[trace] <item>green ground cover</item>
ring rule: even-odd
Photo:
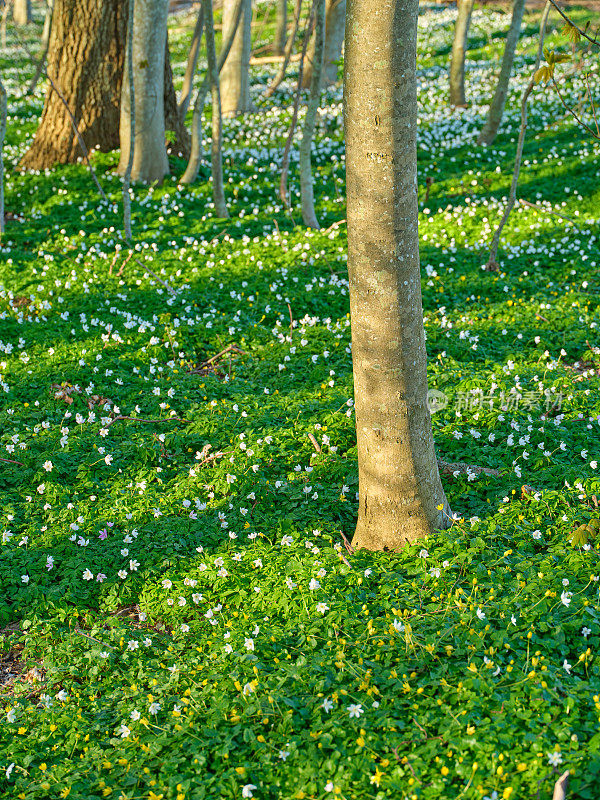
[[[31,67],[12,30],[1,64],[10,99],[6,149],[8,231],[0,246],[0,652],[8,677],[0,692],[0,793],[11,798],[374,798],[548,798],[558,773],[571,769],[573,797],[596,799],[600,782],[600,627],[598,546],[600,433],[600,146],[574,124],[550,90],[534,91],[520,192],[533,204],[515,210],[502,243],[500,273],[481,271],[509,183],[519,118],[519,96],[530,76],[536,44],[536,14],[528,13],[505,123],[494,147],[475,146],[491,92],[508,18],[493,10],[475,11],[467,78],[468,110],[451,113],[447,106],[447,64],[455,11],[424,8],[419,23],[419,180],[424,302],[431,388],[444,393],[449,403],[432,417],[439,458],[495,469],[500,475],[450,472],[443,478],[458,523],[403,553],[348,553],[356,510],[357,485],[346,258],[345,219],[341,87],[330,88],[323,97],[314,152],[320,233],[301,227],[294,159],[292,215],[277,200],[278,164],[290,118],[295,72],[272,102],[260,96],[274,68],[255,68],[253,86],[257,114],[225,123],[226,192],[232,219],[214,219],[206,166],[197,186],[176,186],[185,163],[172,158],[173,178],[160,187],[133,187],[134,260],[123,245],[117,154],[92,156],[109,202],[101,202],[83,164],[23,175],[12,169],[34,132],[44,95],[22,96]],[[176,17],[171,32],[175,76],[181,80],[192,19]],[[584,90],[577,71],[563,90],[575,106]],[[549,43],[569,50],[557,20]],[[256,46],[270,41],[272,24],[257,28]],[[597,62],[591,61],[591,88],[600,90]]]

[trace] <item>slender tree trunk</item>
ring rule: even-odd
[[[202,6],[198,12],[196,24],[194,30],[186,67],[180,99],[178,105],[179,111],[184,118],[192,98],[193,82],[200,50],[204,16]]]
[[[303,132],[303,137],[299,149],[299,163],[301,190],[301,203],[303,222],[309,227],[318,229],[320,226],[315,212],[311,155],[311,150],[321,92],[321,78],[323,66],[325,31],[325,0],[316,0],[315,45],[313,53],[314,57],[309,101],[307,107]]]
[[[21,166],[30,169],[44,169],[58,163],[74,163],[82,154],[66,105],[75,119],[80,134],[88,150],[96,148],[106,152],[118,147],[119,109],[127,9],[120,0],[56,0],[51,29],[47,72],[65,99],[64,104],[57,92],[49,84],[42,116],[33,143],[21,161]]]
[[[31,0],[13,0],[13,20],[16,25],[27,25],[32,21]]]
[[[514,0],[511,21],[506,40],[498,83],[488,111],[486,122],[478,138],[478,144],[490,144],[494,141],[501,123],[508,92],[510,78],[516,49],[520,34],[525,6],[525,0]]]
[[[130,243],[132,238],[131,215],[131,206],[130,187],[135,145],[136,119],[135,112],[135,87],[133,59],[133,43],[135,19],[135,0],[129,0],[128,12],[126,48],[126,78],[130,103],[129,108],[130,115],[129,124],[129,134],[130,138],[128,158],[123,179],[123,201],[124,233],[126,242]]]
[[[185,184],[193,183],[197,178],[203,155],[202,138],[202,117],[206,96],[210,87],[210,76],[206,75],[197,91],[194,106],[192,125],[191,150],[188,164],[180,183]],[[220,73],[224,67],[234,40],[240,21],[243,8],[243,0],[238,0],[234,17],[234,22],[228,33],[227,38],[223,41],[218,60],[218,69]]]
[[[337,83],[338,63],[341,57],[342,48],[345,30],[346,0],[326,0],[326,30],[321,81],[323,88]],[[313,34],[309,48],[304,69],[303,88],[310,88],[312,79],[312,74],[316,57],[315,48],[316,39]]]
[[[4,234],[5,230],[4,171],[3,151],[6,132],[7,118],[7,92],[0,77],[0,236]]]
[[[465,59],[468,42],[468,34],[473,8],[474,0],[458,0],[458,14],[455,26],[450,67],[450,105],[462,107],[466,105],[464,81],[465,69]]]
[[[287,38],[287,0],[277,0],[276,17],[276,27],[274,47],[275,54],[280,55],[284,54]]]
[[[188,159],[190,152],[190,135],[185,124],[185,116],[179,108],[173,81],[173,77],[170,59],[168,37],[166,37],[165,46],[164,91],[164,105],[165,127],[170,139],[167,149],[167,153],[177,155]]]
[[[359,513],[353,546],[372,549],[397,549],[430,533],[433,528],[447,527],[450,513],[439,476],[427,399],[427,382],[419,258],[416,155],[417,106],[416,47],[418,0],[379,0],[375,14],[371,0],[348,0],[345,52],[345,118],[347,187],[348,256],[359,477]]]
[[[222,70],[221,87],[222,110],[224,116],[232,116],[246,113],[252,110],[249,91],[249,64],[251,52],[251,27],[252,9],[251,0],[242,0],[243,4],[241,20],[234,37],[229,56]],[[237,0],[223,0],[223,37],[227,38],[234,24]]]
[[[299,25],[302,5],[302,0],[296,0],[294,16],[293,28],[285,46],[283,61],[277,74],[263,95],[268,98],[272,96],[285,77],[291,56]]]
[[[165,44],[167,33],[168,0],[135,0],[133,38],[132,44],[134,83],[135,142],[131,175],[131,180],[149,183],[162,180],[169,171],[165,142],[165,123],[164,102]],[[122,89],[120,134],[121,154],[118,170],[120,174],[125,174],[129,159],[131,135],[130,127],[131,107],[129,85],[127,81],[123,81]]]
[[[48,0],[41,41],[42,51],[39,57],[35,72],[28,86],[27,90],[29,94],[33,93],[38,83],[44,69],[49,47],[50,35],[53,11],[53,0]]]
[[[219,83],[219,70],[216,53],[214,31],[214,24],[212,0],[202,0],[202,5],[204,12],[204,21],[206,36],[208,71],[211,85],[212,97],[212,138],[211,155],[212,177],[212,189],[215,212],[218,217],[225,218],[229,217],[227,206],[225,199],[223,181],[222,150],[222,116]]]
[[[538,47],[535,65],[529,82],[523,93],[521,101],[521,121],[512,179],[507,204],[500,222],[492,241],[489,258],[485,266],[486,270],[496,270],[498,266],[497,261],[497,256],[501,234],[512,210],[516,202],[516,196],[527,124],[527,106],[529,97],[535,85],[535,73],[539,67],[542,58],[547,21],[550,9],[550,4],[548,0],[543,11],[540,23],[540,30]]]

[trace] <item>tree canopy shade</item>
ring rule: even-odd
[[[371,0],[348,0],[347,8],[345,55],[345,117],[347,192],[348,254],[359,477],[359,514],[353,545],[373,549],[395,549],[448,525],[451,513],[440,481],[427,402],[426,356],[422,309],[418,237],[416,130],[417,126],[416,47],[418,0],[377,0],[376,11]]]

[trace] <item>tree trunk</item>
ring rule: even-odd
[[[346,7],[346,0],[326,0],[326,29],[321,84],[323,88],[335,84],[338,76],[338,65],[341,55],[345,29]],[[303,88],[310,88],[315,58],[315,36],[313,35],[309,48],[304,69]]]
[[[180,113],[184,119],[188,109],[192,95],[194,77],[200,50],[201,39],[202,35],[204,15],[201,7],[198,13],[196,24],[194,30],[186,67],[180,99],[178,105]]]
[[[309,101],[307,107],[303,135],[299,150],[299,164],[301,188],[301,203],[303,222],[309,227],[319,229],[320,227],[315,211],[311,157],[311,150],[321,92],[321,79],[323,64],[325,29],[325,0],[314,0],[316,6],[315,39],[314,58]]]
[[[13,20],[16,25],[26,25],[32,21],[31,0],[14,0],[13,11]]]
[[[417,128],[416,51],[418,0],[379,0],[375,14],[370,0],[348,0],[345,54],[345,119],[347,192],[348,256],[359,477],[359,513],[353,546],[372,549],[395,549],[448,525],[450,513],[439,476],[427,399],[426,355],[422,312],[418,230],[416,132]]]
[[[474,0],[458,0],[458,14],[455,27],[450,66],[450,103],[454,106],[464,107],[466,103],[464,82],[465,66],[465,58],[468,41],[468,33],[474,4]]]
[[[165,108],[164,104],[165,62],[167,27],[168,0],[134,0],[133,47],[134,103],[135,115],[135,142],[131,175],[131,180],[147,183],[161,181],[169,171],[165,142]],[[118,168],[119,174],[125,174],[129,158],[131,133],[130,128],[131,102],[128,82],[124,81],[122,86],[120,135],[121,145],[121,157]]]
[[[63,96],[75,120],[82,138],[88,150],[96,148],[106,152],[118,146],[120,92],[123,66],[123,43],[125,39],[127,12],[120,0],[56,0],[52,21],[48,59],[48,73]],[[57,163],[74,163],[81,156],[82,152],[73,128],[70,116],[57,92],[50,85],[47,91],[43,113],[33,143],[21,161],[21,167],[31,169],[45,169]]]
[[[3,152],[6,132],[7,118],[7,94],[3,83],[0,77],[0,237],[5,231],[5,217],[4,184],[4,167]]]
[[[514,0],[511,21],[506,40],[498,83],[488,111],[486,122],[478,138],[478,144],[490,144],[494,141],[501,123],[508,92],[510,78],[516,49],[520,34],[525,5],[525,0]]]
[[[165,129],[169,136],[170,141],[167,147],[167,153],[188,159],[190,152],[190,135],[185,123],[185,115],[179,107],[173,81],[173,77],[170,59],[169,45],[167,36],[165,50],[164,87],[164,105]]]
[[[277,0],[276,17],[276,27],[274,47],[274,53],[278,55],[283,55],[284,53],[287,40],[287,0]]]
[[[249,112],[253,109],[250,99],[249,88],[249,64],[251,52],[251,25],[252,9],[251,0],[243,0],[242,16],[232,44],[230,52],[221,73],[221,91],[222,111],[224,116],[232,116]],[[226,39],[235,21],[237,0],[224,0],[223,7],[223,38]]]
[[[53,11],[53,0],[48,0],[41,40],[41,53],[38,59],[35,72],[28,86],[27,90],[28,94],[32,94],[36,87],[43,72],[48,52]]]
[[[212,191],[216,217],[229,218],[224,192],[223,179],[222,152],[222,115],[219,84],[219,70],[216,53],[214,31],[214,22],[212,0],[202,0],[207,48],[207,62],[212,94],[212,132],[211,163]]]

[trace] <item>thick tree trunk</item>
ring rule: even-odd
[[[185,118],[192,97],[193,83],[199,55],[202,35],[204,15],[201,7],[198,14],[193,34],[185,72],[181,94],[178,106],[181,116]]]
[[[88,150],[95,148],[108,152],[118,146],[120,92],[123,66],[123,44],[125,37],[127,9],[120,0],[56,0],[52,21],[48,59],[48,73],[63,97],[76,122],[79,131]],[[58,163],[73,163],[83,155],[69,115],[57,91],[49,85],[42,117],[32,145],[21,161],[22,168],[43,169]]]
[[[134,105],[135,111],[135,141],[131,180],[149,183],[162,180],[169,170],[165,143],[165,118],[164,95],[168,0],[134,0],[133,45]],[[121,155],[118,170],[120,174],[125,174],[130,153],[130,94],[128,82],[124,81],[122,86],[120,131]]]
[[[301,188],[301,203],[303,222],[309,227],[318,229],[320,226],[315,212],[311,155],[312,144],[317,114],[321,93],[321,79],[323,64],[325,29],[325,0],[314,0],[316,6],[315,21],[315,47],[313,53],[314,58],[309,101],[307,107],[302,139],[299,149],[299,164]]]
[[[13,20],[16,25],[26,25],[32,21],[31,0],[14,0],[13,13]]]
[[[474,0],[458,0],[458,14],[455,26],[454,37],[451,55],[450,72],[450,103],[454,106],[466,106],[464,81],[465,69],[465,59],[468,41],[468,34],[474,2]]]
[[[276,17],[276,28],[274,46],[273,50],[275,54],[280,55],[284,54],[287,38],[287,0],[277,0]]]
[[[505,44],[501,68],[496,89],[489,108],[486,122],[478,138],[478,144],[491,144],[497,135],[502,119],[508,92],[510,78],[516,49],[520,34],[525,6],[525,0],[514,0],[511,21]]]
[[[417,212],[417,118],[416,45],[418,0],[379,0],[375,14],[370,0],[348,0],[345,52],[345,118],[347,190],[348,257],[359,478],[359,513],[353,546],[374,549],[396,549],[427,535],[434,528],[447,527],[450,513],[439,476],[427,399],[426,355],[422,311]]]
[[[249,64],[251,52],[251,25],[252,9],[251,0],[243,0],[242,15],[227,59],[221,73],[221,91],[222,111],[224,116],[232,116],[249,112],[252,108],[249,91]],[[223,7],[223,37],[226,39],[235,22],[237,0],[224,0]]]
[[[326,0],[326,27],[321,84],[323,88],[337,83],[338,63],[341,56],[345,30],[346,6],[346,0]],[[315,59],[315,35],[312,36],[304,68],[303,88],[310,88]]]

